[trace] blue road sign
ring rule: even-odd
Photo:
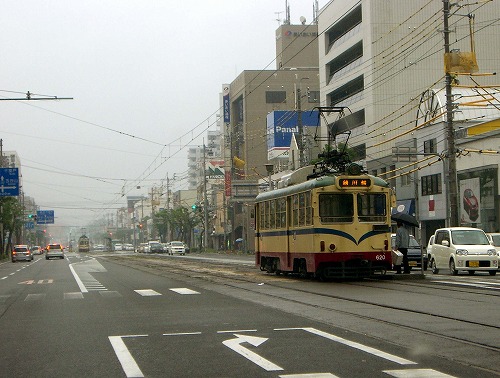
[[[15,196],[19,196],[19,177],[18,168],[0,168],[0,197]]]
[[[25,229],[30,230],[34,229],[34,222],[25,222]]]
[[[54,210],[40,210],[38,211],[37,212],[37,224],[54,224]]]

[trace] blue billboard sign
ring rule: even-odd
[[[273,158],[281,156],[287,157],[293,134],[299,134],[298,119],[298,111],[272,111],[267,116],[267,136],[268,158]],[[302,127],[319,127],[319,111],[302,111],[301,115]]]
[[[37,212],[37,224],[54,224],[54,210],[40,210],[38,211]]]
[[[18,168],[0,168],[0,197],[15,196],[19,196],[19,175]]]

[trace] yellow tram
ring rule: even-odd
[[[311,174],[305,182],[295,183],[289,179],[289,185],[257,195],[255,206],[256,230],[256,265],[269,273],[296,273],[304,275],[313,275],[321,279],[355,277],[368,277],[378,273],[385,274],[392,266],[390,239],[391,209],[396,200],[388,183],[380,178],[363,173],[361,167],[356,164],[346,164],[341,172],[324,171],[319,174]]]
[[[89,238],[85,235],[83,235],[79,238],[78,243],[78,252],[89,252],[90,248],[89,242]]]

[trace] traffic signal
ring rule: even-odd
[[[195,202],[191,207],[193,211],[196,211],[197,207],[197,205]]]
[[[144,224],[140,223],[138,224],[138,228],[142,230],[143,229],[143,225]]]

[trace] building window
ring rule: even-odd
[[[266,91],[266,103],[270,104],[273,103],[285,103],[286,101],[286,91]]]
[[[344,17],[331,28],[327,31],[327,44],[328,42],[327,51],[331,49],[334,44],[342,39],[343,36],[349,36],[351,31],[357,27],[362,21],[362,13],[361,4],[352,11]]]
[[[364,79],[363,74],[338,88],[333,91],[328,95],[329,99],[329,105],[334,106],[351,97],[358,93],[362,92],[364,89]]]
[[[411,184],[411,179],[410,174],[403,174],[404,175],[400,176],[401,178],[401,186],[410,186]]]
[[[421,179],[422,195],[431,195],[438,194],[442,193],[441,173],[427,176],[423,176]]]
[[[437,143],[436,138],[432,138],[434,139],[431,139],[424,141],[424,153],[437,153]]]

